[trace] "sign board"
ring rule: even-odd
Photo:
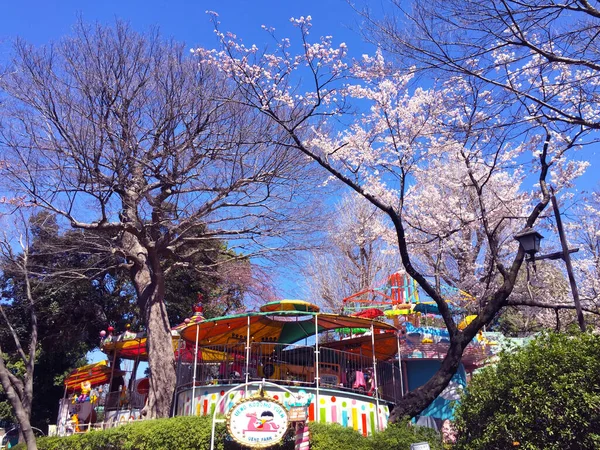
[[[306,421],[307,417],[307,411],[306,407],[291,407],[289,411],[288,412],[288,417],[290,422],[293,422]]]
[[[228,413],[226,420],[227,429],[232,438],[238,443],[245,446],[253,448],[262,448],[271,446],[280,442],[283,438],[287,431],[289,423],[288,412],[283,404],[269,397],[250,397],[240,401],[233,406]]]
[[[422,442],[420,443],[415,443],[411,444],[410,450],[430,450],[430,446],[428,442]]]

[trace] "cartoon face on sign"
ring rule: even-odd
[[[249,398],[241,401],[232,407],[227,416],[227,424],[228,430],[233,439],[239,443],[254,448],[267,447],[276,444],[282,440],[288,428],[288,417],[286,408],[282,404],[275,400],[270,398]]]
[[[281,426],[274,422],[274,413],[266,409],[258,418],[256,411],[245,415],[250,418],[247,429],[244,431],[247,432],[255,431],[262,432],[275,431]]]

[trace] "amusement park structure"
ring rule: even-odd
[[[338,314],[323,312],[315,305],[301,300],[283,300],[264,304],[259,310],[205,320],[200,304],[196,307],[193,316],[172,329],[173,350],[176,358],[177,383],[173,398],[172,415],[227,415],[240,404],[250,401],[256,394],[252,386],[260,382],[268,386],[260,391],[275,403],[273,411],[304,408],[299,421],[335,423],[355,429],[366,436],[386,427],[391,409],[402,400],[405,393],[423,384],[436,372],[448,346],[448,336],[444,329],[425,325],[428,319],[436,314],[435,305],[420,294],[414,281],[401,272],[390,277],[386,286],[357,293],[344,300],[344,311]],[[136,379],[138,364],[147,359],[145,334],[127,331],[116,336],[111,328],[103,334],[101,347],[108,360],[75,370],[65,381],[65,392],[58,419],[58,434],[82,432],[92,428],[102,428],[141,419],[150,384],[148,378]],[[481,335],[467,349],[459,372],[444,392],[423,414],[441,420],[452,417],[452,400],[456,400],[466,381],[466,374],[482,364],[494,352],[494,343]],[[268,410],[265,417],[243,416],[249,422],[236,425],[246,435],[262,439],[274,424],[268,426],[274,413]],[[447,302],[457,314],[465,314],[467,303],[474,301],[468,294],[448,289],[452,296]],[[129,374],[121,369],[122,361],[129,361],[133,368]],[[467,315],[462,321],[462,327],[470,320]]]

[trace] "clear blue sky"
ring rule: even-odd
[[[117,18],[127,20],[137,31],[143,31],[152,26],[159,26],[163,35],[185,42],[190,48],[200,46],[211,48],[217,45],[211,22],[205,11],[210,10],[219,13],[222,30],[234,32],[247,43],[255,43],[260,46],[270,40],[266,32],[261,29],[261,25],[274,26],[279,37],[296,37],[288,18],[311,15],[313,19],[313,37],[332,35],[335,43],[346,42],[350,55],[357,57],[364,53],[374,53],[374,47],[363,42],[358,30],[360,19],[345,0],[141,0],[52,0],[10,1],[4,0],[0,15],[0,61],[8,55],[11,42],[17,35],[36,45],[52,42],[69,33],[79,13],[87,22],[98,21],[108,25]],[[580,153],[576,157],[590,161],[592,165],[578,184],[579,190],[598,188],[597,164],[600,160],[597,145]],[[297,295],[295,287],[297,281],[282,286],[285,296]],[[380,3],[372,3],[375,8]]]
[[[340,42],[351,44],[350,53],[358,55],[373,49],[362,43],[357,31],[357,16],[345,0],[220,0],[145,0],[82,0],[50,0],[16,1],[3,1],[0,17],[0,39],[6,43],[16,36],[20,36],[34,44],[47,43],[69,33],[79,13],[87,21],[99,21],[106,24],[117,18],[128,20],[139,32],[157,24],[165,36],[171,36],[191,46],[214,47],[216,43],[206,9],[219,13],[223,29],[234,32],[248,42],[260,44],[266,41],[267,37],[260,25],[274,26],[282,37],[291,35],[289,18],[309,15],[313,17],[315,35],[332,35]]]
[[[316,38],[323,35],[333,35],[335,43],[347,42],[350,55],[358,57],[364,53],[374,53],[374,48],[364,42],[358,32],[359,17],[345,0],[194,0],[61,0],[5,1],[0,12],[0,62],[9,56],[12,41],[18,36],[35,45],[47,44],[69,34],[79,15],[87,22],[113,23],[116,18],[128,21],[136,31],[144,31],[153,26],[159,26],[163,37],[172,37],[187,44],[190,48],[201,46],[213,49],[217,44],[210,18],[205,11],[210,10],[218,13],[222,31],[233,31],[248,44],[254,43],[260,46],[273,40],[260,26],[276,27],[276,36],[294,38],[299,35],[289,21],[290,18],[311,15],[313,19],[312,35]],[[299,279],[277,280],[282,296],[290,298],[301,296],[299,285],[303,282]]]

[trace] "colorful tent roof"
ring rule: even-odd
[[[288,311],[318,312],[321,310],[317,305],[305,301],[299,300],[281,300],[268,303],[260,307],[261,312]]]
[[[71,372],[64,381],[65,386],[68,391],[79,390],[82,382],[90,382],[92,387],[110,382],[111,370],[107,365],[107,361],[101,361],[99,362],[83,366]]]
[[[372,338],[370,333],[370,334],[350,339],[343,339],[339,341],[330,342],[322,344],[321,347],[329,348],[360,355],[365,357],[372,358],[373,354],[372,349]],[[378,333],[374,334],[375,348],[375,357],[379,360],[386,360],[396,356],[398,349],[398,340],[395,333],[390,332]]]
[[[246,340],[248,323],[250,323],[250,336],[252,342],[263,342],[287,344],[291,344],[315,334],[315,317],[318,324],[318,332],[347,328],[370,328],[372,324],[376,330],[397,330],[393,326],[386,323],[372,320],[335,314],[294,311],[276,311],[272,312],[254,312],[211,319],[195,324],[191,324],[179,332],[182,338],[191,343],[195,342],[197,331],[199,345],[235,344]]]
[[[138,333],[137,337],[128,338],[120,336],[114,340],[105,340],[101,346],[101,350],[105,353],[113,356],[113,351],[117,352],[116,357],[119,358],[144,361],[148,359],[146,344],[147,346],[147,339],[144,334]],[[172,332],[172,343],[174,352],[176,352],[178,347],[179,336],[177,332]]]
[[[203,315],[203,309],[201,305],[195,305],[194,308],[194,313],[191,318],[185,319],[185,321],[173,327],[172,326],[172,331],[179,331],[187,326],[191,323],[196,323],[204,321],[205,319]]]

